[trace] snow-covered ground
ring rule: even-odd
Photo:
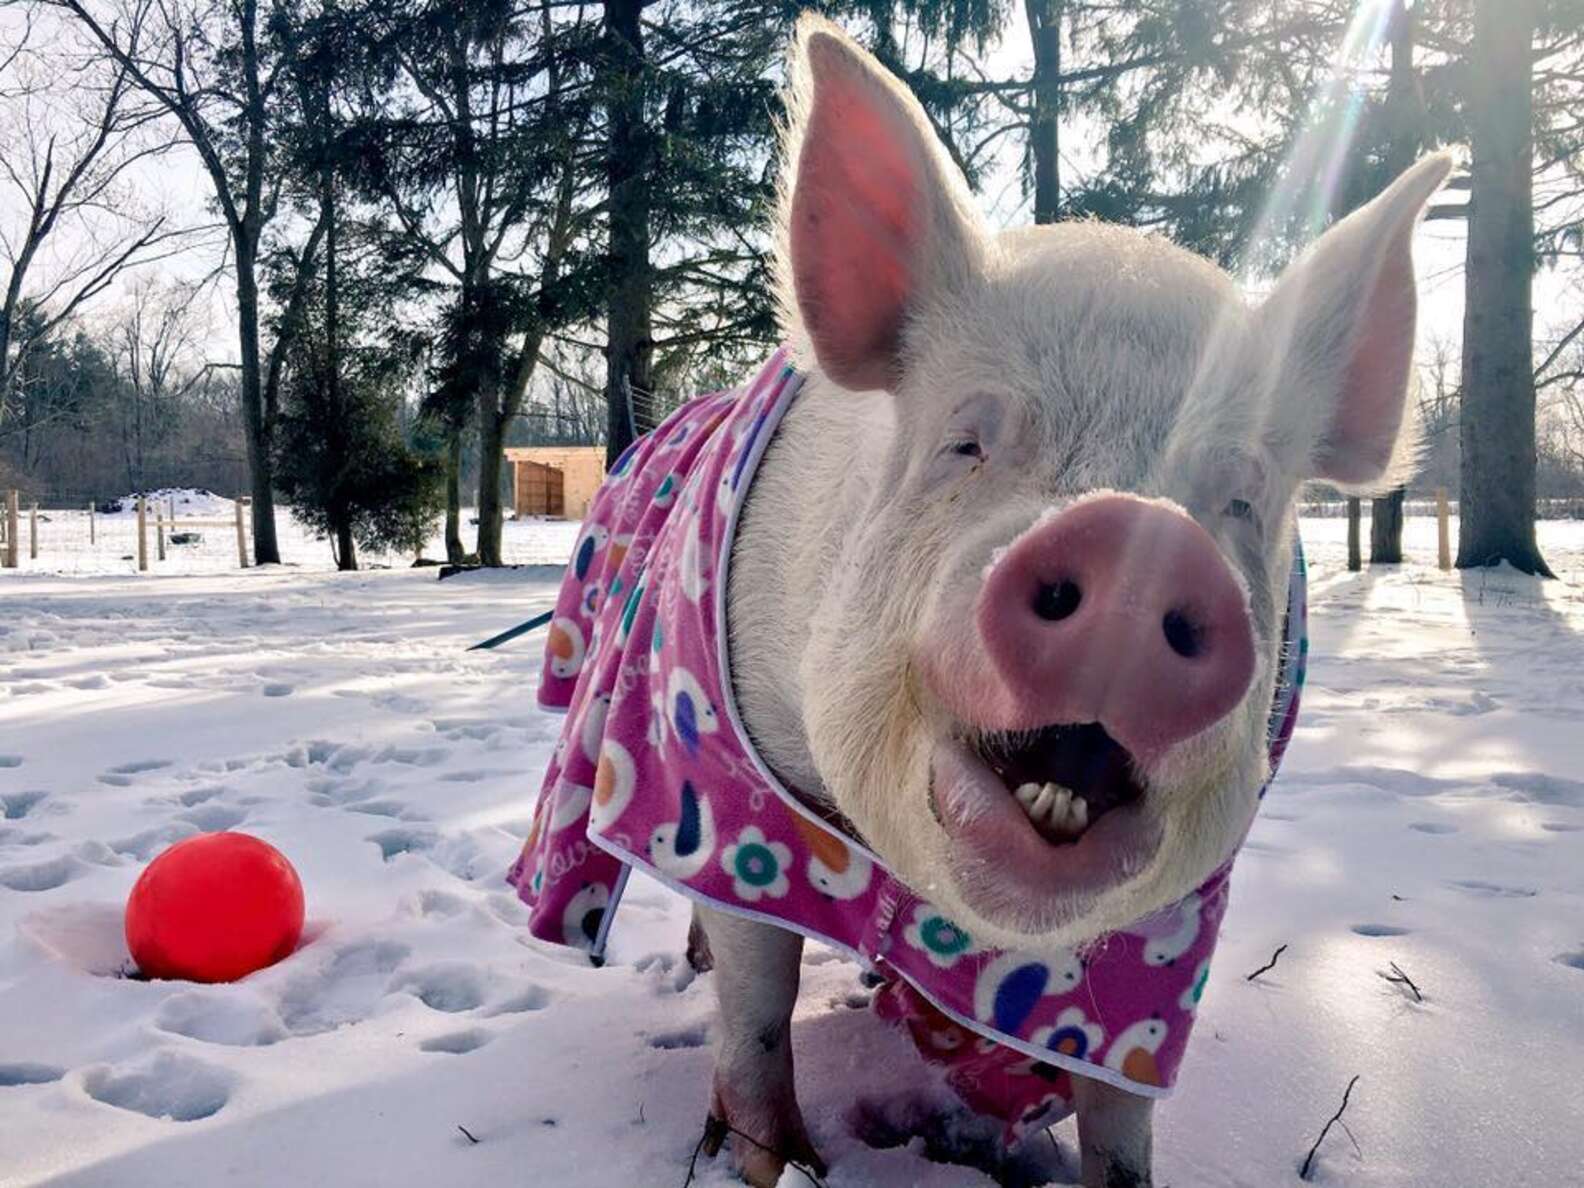
[[[540,649],[534,636],[489,654],[462,649],[551,602],[556,578],[548,568],[435,580],[433,570],[340,574],[289,568],[139,578],[86,555],[78,569],[0,574],[0,1185],[477,1185],[681,1187],[705,1115],[712,1008],[710,978],[693,978],[681,957],[687,908],[653,883],[630,890],[605,969],[529,940],[501,875],[520,842],[557,721],[530,708]],[[1508,573],[1438,574],[1431,521],[1409,522],[1410,567],[1352,575],[1341,569],[1343,521],[1306,523],[1312,563],[1313,665],[1298,735],[1237,869],[1232,906],[1178,1094],[1157,1112],[1158,1182],[1178,1187],[1286,1184],[1356,1073],[1351,1105],[1322,1148],[1315,1182],[1385,1188],[1584,1184],[1584,745],[1584,524],[1543,524],[1542,543],[1564,581],[1539,583]],[[310,941],[287,961],[233,986],[205,987],[124,979],[119,907],[142,865],[172,839],[222,827],[256,832],[292,857],[308,890]],[[916,1149],[871,1150],[854,1136],[853,1117],[922,1074],[906,1044],[870,1015],[851,965],[811,947],[795,1036],[803,1108],[839,1186],[987,1184],[979,1172],[927,1162]],[[566,529],[518,525],[518,557],[565,555]],[[1063,1183],[1076,1176],[1070,1121],[1037,1153]],[[700,1160],[695,1184],[726,1184],[725,1163]],[[1380,977],[1395,961],[1425,997]],[[1288,946],[1273,971],[1245,980],[1280,944]]]
[[[28,508],[21,508],[19,527],[19,570],[77,576],[136,574],[137,543],[136,496],[120,498],[118,511],[89,513],[87,508],[38,510],[38,557],[31,557],[31,533]],[[240,569],[234,520],[236,508],[232,499],[206,491],[176,489],[146,492],[146,546],[150,575],[222,574]],[[503,527],[503,559],[510,564],[544,564],[565,561],[580,525],[561,521],[507,519]],[[336,568],[330,544],[296,520],[286,505],[274,510],[282,563],[295,568],[327,570]],[[198,539],[177,545],[168,537],[163,561],[158,556],[156,510],[162,518],[174,515],[176,533],[195,534]],[[369,568],[402,568],[412,565],[413,555],[360,551],[360,563]],[[428,559],[444,559],[443,523],[438,519],[423,551]],[[472,548],[476,534],[472,508],[463,508],[462,536],[466,547]]]

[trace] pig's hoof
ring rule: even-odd
[[[785,1124],[769,1127],[766,1133],[760,1134],[727,1121],[717,1100],[707,1121],[700,1149],[712,1158],[729,1138],[733,1165],[739,1176],[754,1188],[775,1188],[787,1166],[796,1166],[817,1178],[822,1178],[828,1169],[806,1134],[800,1115],[794,1112]]]
[[[690,924],[686,948],[686,960],[695,973],[702,974],[713,970],[713,956],[707,934],[697,916],[694,915]]]

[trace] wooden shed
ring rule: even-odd
[[[513,468],[515,514],[519,517],[544,516],[583,520],[605,473],[605,448],[601,446],[536,446],[507,448],[504,455]]]

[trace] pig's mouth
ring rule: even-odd
[[[988,918],[1030,932],[1046,931],[1075,919],[1100,894],[1140,874],[1158,850],[1162,833],[1155,815],[1144,812],[1146,793],[1130,753],[1098,723],[1054,724],[1037,730],[1012,733],[980,733],[937,741],[932,754],[930,795],[933,811],[952,840],[950,863],[968,905]]]
[[[1011,793],[1037,832],[1052,845],[1073,844],[1107,813],[1139,800],[1145,792],[1132,775],[1132,756],[1097,723],[1050,726],[1034,732],[984,734],[967,744]]]

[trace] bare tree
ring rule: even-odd
[[[87,304],[113,286],[124,271],[179,251],[189,229],[173,225],[168,213],[143,210],[130,196],[127,174],[137,163],[168,148],[146,134],[153,113],[135,103],[136,95],[125,70],[76,61],[51,15],[28,8],[0,54],[0,238],[0,412],[2,425],[31,353],[65,327]]]
[[[120,420],[121,438],[129,489],[137,491],[146,487],[146,455],[176,411],[207,379],[210,368],[201,359],[200,344],[204,330],[195,305],[201,290],[191,286],[159,285],[149,279],[135,287],[126,307],[113,325],[111,336],[112,359],[124,386]]]
[[[236,286],[241,392],[254,513],[254,553],[258,564],[279,562],[274,515],[271,450],[278,415],[280,371],[294,317],[281,319],[282,330],[266,354],[260,345],[260,256],[265,232],[282,207],[283,175],[272,167],[271,127],[282,99],[284,56],[272,50],[257,0],[51,0],[73,14],[111,61],[180,128],[202,163],[227,230]],[[297,282],[286,306],[299,302],[325,229],[321,219],[295,256]]]

